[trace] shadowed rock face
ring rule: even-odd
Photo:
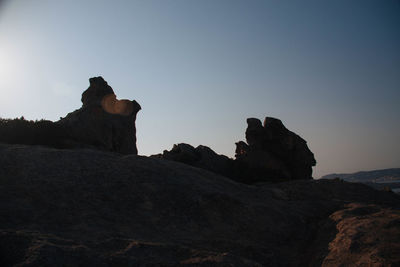
[[[69,139],[67,146],[78,146],[89,147],[126,154],[137,154],[135,121],[137,113],[141,108],[139,104],[135,101],[125,100],[117,100],[113,90],[102,77],[95,77],[90,79],[90,85],[88,89],[83,92],[81,100],[83,104],[81,108],[69,114],[58,122],[65,130],[68,134]]]
[[[155,157],[180,162],[197,167],[205,169],[230,178],[236,181],[249,184],[253,184],[259,182],[277,182],[291,180],[295,180],[312,179],[312,166],[315,166],[316,162],[313,154],[309,149],[305,140],[287,129],[280,120],[273,118],[267,117],[262,125],[260,120],[253,118],[247,119],[248,127],[246,131],[246,138],[247,142],[240,141],[236,143],[236,159],[234,160],[223,155],[219,155],[209,148],[205,146],[199,146],[195,148],[190,145],[182,143],[176,145],[169,151],[165,150],[163,154],[155,155]]]
[[[288,130],[279,119],[266,117],[263,126],[260,120],[253,118],[247,119],[248,127],[246,131],[246,138],[247,144],[241,141],[236,144],[236,160],[246,171],[249,175],[251,179],[257,180],[261,178],[266,179],[282,179],[287,180],[308,179],[312,179],[312,168],[316,163],[313,153],[308,148],[306,141],[296,134]]]
[[[37,146],[8,145],[0,144],[0,266],[252,266],[331,266],[366,266],[371,263],[375,266],[397,266],[400,262],[399,246],[400,224],[400,197],[393,193],[377,191],[364,185],[343,182],[338,180],[300,180],[274,184],[244,185],[207,171],[176,162],[132,155],[124,155],[89,149],[61,150]]]
[[[98,77],[94,77],[89,79],[90,87],[82,93],[81,102],[82,100],[83,107],[89,107],[87,106],[97,105],[101,104],[103,97],[110,94],[114,94],[113,90],[104,79],[100,76]]]
[[[151,157],[175,161],[187,164],[196,167],[200,168],[228,177],[232,178],[233,164],[233,160],[224,155],[220,155],[214,152],[213,150],[206,146],[201,145],[195,148],[189,144],[181,143],[179,144],[175,144],[171,150],[164,150],[162,154],[152,155]]]
[[[83,92],[81,100],[82,102],[82,107],[56,122],[42,120],[40,121],[28,121],[22,118],[13,120],[7,119],[0,119],[0,142],[13,144],[43,145],[58,148],[90,148],[116,152],[126,154],[137,154],[136,141],[136,131],[135,124],[136,116],[141,107],[136,101],[124,100],[117,100],[113,90],[102,77],[95,77],[90,79],[90,85],[88,89]]]

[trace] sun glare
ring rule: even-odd
[[[0,44],[0,83],[2,90],[9,86],[12,81],[16,78],[16,74],[22,70],[18,70],[19,57],[18,57],[11,47],[7,47],[6,45],[2,44]]]
[[[104,96],[102,100],[102,106],[105,111],[112,114],[115,114],[127,116],[133,113],[133,104],[131,101],[123,99],[121,100],[116,99],[116,95],[114,94],[111,94]]]

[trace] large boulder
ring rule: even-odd
[[[248,175],[248,179],[253,180],[285,180],[312,179],[312,166],[316,166],[316,161],[313,154],[308,147],[306,141],[296,134],[288,130],[279,119],[266,117],[262,126],[260,119],[252,118],[247,119],[248,127],[246,131],[246,138],[247,144],[242,141],[236,144],[236,162]]]
[[[89,147],[126,154],[137,154],[136,139],[136,129],[135,124],[136,116],[141,107],[135,100],[117,100],[113,90],[101,76],[89,79],[90,85],[88,89],[83,92],[81,100],[83,104],[81,108],[69,114],[64,118],[57,122],[67,132],[66,146],[71,147]]]

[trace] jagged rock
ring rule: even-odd
[[[137,112],[141,109],[140,105],[135,101],[123,100],[117,100],[113,90],[102,77],[95,77],[90,79],[90,85],[88,89],[83,92],[81,100],[83,104],[80,109],[68,114],[66,117],[57,122],[67,132],[66,146],[79,147],[89,147],[126,154],[137,154],[135,121]]]
[[[101,103],[104,97],[111,94],[115,94],[113,90],[104,79],[100,76],[98,77],[94,77],[89,79],[90,87],[82,93],[81,102],[82,100],[83,107],[88,107],[92,105],[101,105]]]
[[[374,190],[366,185],[328,180],[302,180],[253,186],[236,183],[220,175],[173,161],[87,149],[62,150],[37,146],[9,145],[0,144],[0,266],[274,266],[341,266],[397,266],[400,262],[399,246],[400,242],[400,200],[397,194]]]
[[[154,155],[152,157],[160,158],[179,162],[183,163],[200,168],[205,169],[224,176],[228,177],[232,177],[232,168],[233,160],[224,155],[220,155],[214,152],[213,150],[206,146],[201,145],[195,148],[189,144],[181,143],[179,144],[175,144],[170,151],[164,150],[162,154]]]
[[[246,131],[246,138],[247,144],[242,141],[236,144],[236,162],[243,168],[242,172],[248,175],[247,179],[256,181],[281,180],[312,179],[312,168],[316,163],[313,153],[308,148],[306,141],[296,134],[288,130],[279,119],[266,117],[263,126],[260,120],[253,118],[247,119],[248,127]]]
[[[195,148],[187,144],[181,144],[175,145],[170,152],[166,150],[161,154],[157,155],[156,157],[180,162],[211,171],[225,176],[242,183],[253,184],[259,182],[277,182],[291,180],[312,179],[312,168],[316,163],[313,153],[309,150],[306,141],[296,134],[288,130],[279,119],[266,117],[263,126],[259,119],[253,118],[247,119],[248,127],[246,131],[246,142],[240,141],[236,143],[235,161],[223,155],[218,155],[208,147],[202,146]]]
[[[23,118],[10,120],[11,119],[0,119],[0,142],[14,144],[43,145],[58,148],[90,148],[111,151],[126,154],[137,154],[135,121],[137,112],[141,109],[140,105],[135,101],[125,100],[117,100],[113,90],[102,77],[95,77],[90,79],[90,85],[88,89],[83,92],[81,100],[83,104],[81,108],[75,111],[70,113],[65,117],[56,122],[43,120],[37,121],[28,121]]]

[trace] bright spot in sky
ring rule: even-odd
[[[11,85],[13,81],[17,78],[16,76],[18,72],[18,65],[19,61],[18,57],[12,47],[8,45],[5,43],[0,43],[0,82],[2,90],[2,93],[12,93],[5,90],[4,90],[6,87]]]

